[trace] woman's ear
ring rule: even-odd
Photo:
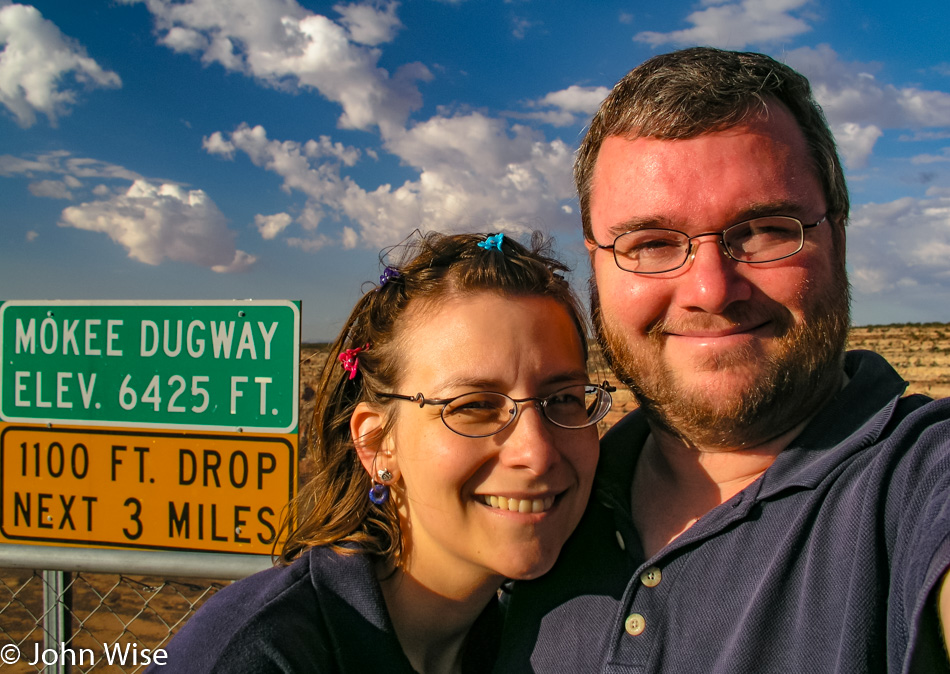
[[[387,439],[383,437],[383,428],[385,424],[385,416],[381,410],[365,402],[361,402],[356,407],[350,419],[351,436],[354,442],[355,449],[364,468],[374,481],[381,482],[377,472],[381,470],[387,470],[394,476],[385,482],[389,483],[393,481],[398,471],[395,457]]]

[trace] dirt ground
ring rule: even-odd
[[[859,327],[852,330],[849,341],[849,348],[871,350],[883,355],[908,382],[908,393],[922,393],[935,398],[950,397],[950,324],[928,323],[922,324],[874,326]]]

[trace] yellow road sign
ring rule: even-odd
[[[277,536],[283,507],[295,493],[297,435],[271,436],[151,432],[122,429],[49,428],[41,425],[0,424],[0,541],[6,542],[269,554]]]

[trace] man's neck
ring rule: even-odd
[[[638,458],[631,487],[632,519],[639,533],[646,557],[651,557],[682,534],[712,509],[727,501],[761,477],[779,455],[801,432],[817,411],[781,434],[752,445],[746,444],[740,447],[701,447],[690,444],[651,422],[651,431]],[[840,381],[829,394],[829,399],[849,384],[849,377],[842,370]]]
[[[631,490],[633,521],[640,535],[646,557],[650,557],[677,538],[709,511],[733,497],[761,476],[811,419],[807,419],[781,435],[753,447],[727,450],[719,448],[712,450],[691,446],[661,429],[653,428],[638,459]]]

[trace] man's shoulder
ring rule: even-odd
[[[598,467],[608,466],[610,470],[615,470],[614,462],[619,461],[626,464],[630,458],[638,456],[646,439],[649,435],[650,429],[643,411],[639,409],[634,409],[619,420],[602,436],[600,444],[601,460]]]
[[[950,398],[934,399],[922,394],[913,394],[901,398],[898,403],[895,415],[895,421],[901,424],[906,422],[913,423],[921,423],[931,425],[950,421]]]
[[[591,508],[596,503],[602,503],[624,512],[629,512],[629,501],[628,496],[634,470],[643,445],[649,434],[649,428],[641,410],[634,410],[615,423],[602,437],[593,493],[591,500]]]
[[[906,395],[907,381],[880,355],[872,351],[854,350],[847,352],[844,365],[848,380],[846,386],[819,410],[798,440],[806,444],[827,449],[838,446],[873,446],[893,438],[893,434],[902,435],[908,423],[918,423],[925,418],[929,424],[950,418],[950,404],[921,395]]]
[[[649,431],[647,424],[646,418],[643,413],[638,407],[626,414],[613,424],[606,432],[602,438],[601,443],[602,446],[612,446],[620,443],[624,443],[628,444],[637,440],[642,435],[644,439]]]

